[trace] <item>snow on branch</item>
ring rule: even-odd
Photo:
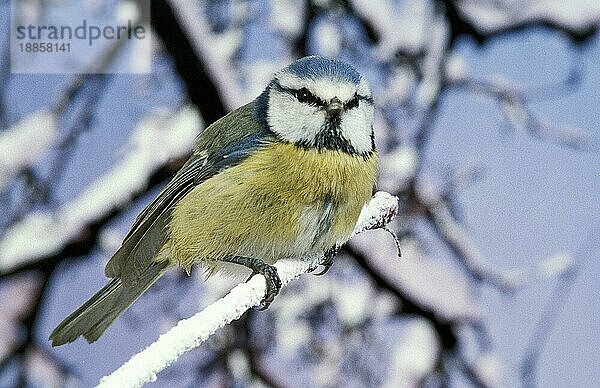
[[[198,346],[220,328],[241,317],[248,309],[259,304],[265,293],[266,289],[265,278],[261,275],[255,275],[247,282],[237,285],[225,296],[207,307],[202,311],[187,319],[182,320],[174,327],[166,333],[161,335],[158,340],[139,353],[135,355],[112,374],[103,378],[97,387],[138,387],[147,382],[154,381],[158,372],[162,371],[186,352]],[[398,198],[384,192],[377,192],[363,209],[354,231],[354,235],[366,230],[384,227],[398,212]],[[322,255],[305,260],[280,260],[275,264],[283,286],[307,271],[316,267],[322,259]]]
[[[152,172],[172,158],[182,157],[190,152],[197,134],[202,125],[198,112],[192,106],[186,106],[173,115],[166,116],[153,113],[141,120],[133,131],[123,159],[91,184],[74,199],[55,211],[31,213],[0,237],[0,273],[6,272],[25,264],[56,253],[79,235],[86,226],[108,214],[114,209],[128,202],[134,193],[142,190]]]
[[[351,6],[374,27],[379,37],[379,42],[375,50],[375,56],[382,60],[392,60],[400,50],[416,54],[426,48],[431,25],[434,24],[434,3],[424,1],[410,1],[398,3],[386,0],[376,2],[365,0],[351,0]]]
[[[37,162],[42,155],[51,147],[58,134],[56,115],[46,110],[42,110],[33,113],[27,116],[19,122],[5,131],[0,131],[0,192],[8,184],[13,176],[23,169],[32,165]]]
[[[235,21],[236,27],[227,29],[219,33],[213,32],[209,19],[206,15],[204,2],[192,2],[184,0],[167,0],[171,5],[187,35],[190,39],[197,56],[201,58],[227,106],[232,109],[242,105],[257,95],[271,79],[273,74],[293,60],[290,56],[274,60],[262,60],[247,70],[237,64],[234,58],[242,46],[244,33],[241,27],[249,16],[237,15],[240,19]],[[253,75],[242,82],[239,74],[245,70],[249,71]],[[292,13],[288,11],[284,17],[277,16],[279,23],[286,23],[281,20]],[[292,30],[297,27],[288,25]],[[277,7],[274,11],[281,11]],[[298,2],[293,2],[298,6]]]
[[[484,1],[478,0],[464,0],[458,3],[458,8],[465,18],[472,22],[475,28],[484,33],[489,33],[509,28],[516,25],[540,21],[554,23],[578,31],[585,30],[600,22],[600,2],[585,0],[572,0],[567,3],[554,0],[537,0],[518,2],[511,0]]]
[[[179,0],[170,0],[169,2],[176,13],[185,31],[192,40],[197,55],[203,59],[221,94],[227,105],[232,108],[242,105],[246,101],[238,82],[231,82],[238,79],[233,63],[230,59],[239,47],[242,38],[241,31],[230,31],[226,34],[214,34],[207,19],[200,3],[190,2]]]

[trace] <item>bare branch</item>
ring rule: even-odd
[[[578,271],[575,267],[573,270],[567,272],[560,277],[537,323],[532,336],[526,348],[526,352],[521,363],[520,372],[524,387],[536,387],[535,375],[537,368],[537,364],[544,345],[550,337],[552,328],[569,298],[573,286],[577,277]]]
[[[554,142],[561,145],[577,150],[592,151],[598,151],[600,144],[597,139],[593,139],[589,134],[579,129],[566,127],[556,127],[537,117],[528,106],[528,92],[514,86],[498,81],[487,81],[462,78],[451,83],[452,86],[460,87],[474,92],[483,94],[495,98],[500,104],[504,115],[514,128],[520,131],[524,131],[537,138]]]
[[[598,243],[600,236],[600,225],[595,225],[589,233],[585,243],[578,251],[582,255],[586,255],[576,266],[572,266],[569,270],[562,273],[536,324],[534,331],[525,349],[525,354],[521,362],[520,368],[520,372],[524,387],[537,387],[535,377],[539,358],[544,347],[550,337],[552,330],[569,299],[572,290],[583,266],[593,258],[586,256],[594,251],[592,247]]]
[[[509,271],[503,271],[489,265],[487,261],[467,232],[455,218],[447,204],[432,186],[425,189],[421,188],[418,192],[422,203],[427,210],[427,215],[435,229],[444,242],[455,252],[458,259],[475,279],[487,282],[506,292],[514,291],[520,288],[530,285],[539,280],[559,276],[563,273],[569,271],[572,265],[572,259],[564,255],[558,255],[540,262],[537,268],[525,269],[517,269]]]

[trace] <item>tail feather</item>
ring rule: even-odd
[[[80,307],[61,322],[52,333],[50,337],[53,346],[57,346],[72,342],[81,335],[90,343],[96,341],[116,318],[120,316],[126,309],[163,274],[168,266],[168,261],[152,263],[133,286],[124,286],[120,278],[114,278]]]

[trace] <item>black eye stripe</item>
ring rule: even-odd
[[[374,105],[374,101],[372,97],[370,96],[357,95],[358,100],[363,101],[371,105]]]
[[[359,98],[357,94],[355,94],[353,98],[349,100],[344,104],[344,108],[345,110],[349,110],[355,108],[359,106]]]
[[[327,106],[327,103],[321,99],[310,92],[307,88],[295,89],[282,86],[279,82],[274,82],[273,85],[276,89],[280,91],[285,92],[293,96],[301,102],[306,103],[310,105],[323,107]],[[374,101],[372,97],[358,94],[356,94],[353,98],[344,103],[344,108],[346,109],[351,109],[359,105],[360,101],[366,102],[370,105],[374,105]],[[348,106],[350,103],[350,108]]]
[[[311,105],[318,106],[324,106],[326,105],[324,101],[323,101],[319,98],[315,96],[306,88],[300,88],[302,89],[295,90],[293,91],[293,95],[297,98],[299,102],[304,103]]]

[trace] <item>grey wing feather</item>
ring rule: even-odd
[[[170,266],[169,261],[155,261],[156,256],[168,237],[167,228],[174,205],[196,186],[219,172],[241,161],[252,152],[272,139],[272,134],[258,123],[254,117],[254,102],[232,112],[206,129],[198,138],[195,152],[182,168],[152,202],[138,216],[120,248],[109,261],[105,270],[106,275],[113,279],[79,308],[60,323],[50,336],[54,346],[74,341],[81,334],[90,342],[95,341],[119,315],[164,273]]]
[[[184,166],[167,186],[162,190],[154,201],[148,205],[136,219],[130,231],[124,240],[123,244],[106,265],[105,272],[106,276],[113,278],[120,277],[125,285],[134,285],[139,276],[148,266],[151,261],[165,242],[166,237],[165,228],[168,223],[172,206],[180,199],[193,189],[195,180],[206,163],[206,156],[194,155]]]
[[[86,302],[61,322],[52,333],[50,337],[53,347],[72,342],[82,334],[89,343],[96,341],[114,320],[119,316],[149,287],[162,275],[167,268],[167,262],[154,263],[142,273],[136,285],[131,287],[124,287],[120,278],[114,278]]]
[[[134,285],[139,277],[148,267],[168,237],[166,231],[174,205],[197,185],[220,171],[240,162],[254,150],[268,142],[271,134],[254,119],[254,103],[250,103],[232,112],[207,128],[198,138],[195,152],[173,179],[159,194],[157,198],[145,208],[137,218],[122,245],[106,265],[105,275],[112,278],[121,277],[124,286]]]

